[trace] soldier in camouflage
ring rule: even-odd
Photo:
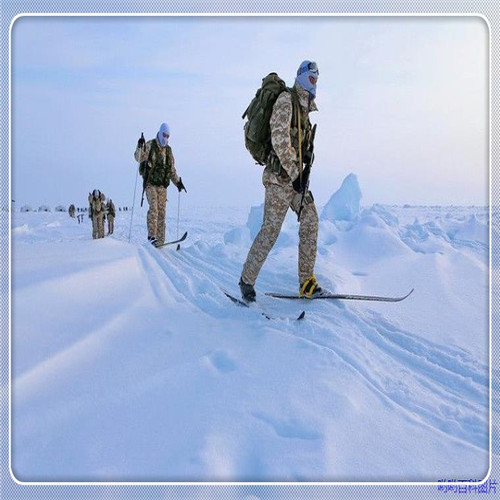
[[[298,214],[302,199],[303,177],[301,173],[302,161],[311,147],[311,124],[309,118],[309,112],[318,110],[314,100],[316,93],[316,84],[319,72],[316,62],[304,61],[299,67],[294,86],[290,92],[284,91],[278,97],[274,105],[270,121],[272,150],[263,173],[263,183],[265,187],[264,217],[262,226],[251,247],[243,268],[239,284],[243,299],[254,302],[256,296],[254,286],[260,271],[270,251],[278,238],[288,207]],[[313,275],[317,250],[318,216],[311,191],[306,191],[300,216],[298,262],[299,291],[302,296],[309,297],[322,291]],[[303,154],[299,160],[299,149]],[[302,141],[299,148],[299,136]]]
[[[93,239],[104,238],[104,219],[106,207],[104,202],[106,198],[104,194],[97,189],[95,189],[91,194],[90,192],[88,197],[89,205],[89,215],[92,220],[92,235]]]
[[[111,199],[109,199],[106,205],[107,218],[108,222],[108,235],[113,234],[114,230],[114,221],[116,213],[115,206]]]
[[[165,243],[167,188],[171,180],[179,191],[186,190],[181,178],[177,175],[173,153],[168,143],[170,132],[169,126],[163,122],[155,138],[146,142],[142,136],[138,142],[134,157],[140,164],[139,172],[143,176],[146,194],[149,206],[147,217],[148,241],[155,246],[159,246]]]

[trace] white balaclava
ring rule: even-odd
[[[157,138],[162,147],[164,147],[168,144],[168,140],[170,135],[170,131],[169,127],[167,123],[162,123],[160,127],[159,131],[157,135]]]
[[[296,83],[300,85],[304,90],[308,91],[314,99],[316,95],[316,85],[319,74],[319,70],[317,64],[311,61],[306,60],[301,63],[297,72]],[[313,81],[312,83],[311,78]]]

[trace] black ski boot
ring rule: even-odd
[[[156,237],[154,237],[148,236],[148,242],[154,246],[156,246],[157,241]]]
[[[256,293],[254,288],[253,285],[246,284],[240,277],[239,285],[242,296],[243,299],[248,302],[254,302],[256,299]]]

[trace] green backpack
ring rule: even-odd
[[[262,79],[262,86],[257,90],[256,94],[243,114],[242,118],[248,117],[248,119],[244,126],[245,146],[256,162],[260,165],[265,165],[270,152],[272,148],[271,142],[270,119],[274,104],[281,93],[289,90],[285,83],[276,73],[272,72]]]

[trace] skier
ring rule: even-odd
[[[308,183],[306,171],[302,172],[302,163],[312,164],[311,124],[309,120],[309,112],[318,110],[315,103],[316,88],[319,72],[317,63],[305,60],[299,65],[293,89],[280,93],[273,107],[270,122],[272,148],[267,160],[262,179],[265,190],[264,217],[262,226],[251,247],[244,265],[239,283],[243,299],[247,301],[255,301],[256,294],[254,286],[261,269],[280,232],[281,227],[289,207],[300,216],[298,261],[299,295],[309,298],[322,291],[314,275],[314,268],[317,252],[318,216],[311,191],[306,190]],[[298,157],[301,150],[302,158]]]
[[[94,189],[93,193],[89,193],[88,199],[89,203],[89,216],[92,220],[92,233],[93,239],[104,238],[104,233],[105,199],[105,195],[98,190],[99,189]]]
[[[108,235],[113,234],[114,228],[114,220],[116,213],[114,204],[111,199],[109,199],[106,205],[107,216],[108,222]]]
[[[155,138],[146,142],[143,136],[138,140],[137,147],[133,157],[140,162],[139,172],[143,178],[143,190],[146,194],[149,206],[147,218],[148,241],[155,246],[159,246],[165,244],[167,188],[171,180],[180,193],[182,189],[186,190],[181,178],[177,174],[175,167],[175,162],[171,147],[168,144],[170,130],[167,123],[162,123]]]

